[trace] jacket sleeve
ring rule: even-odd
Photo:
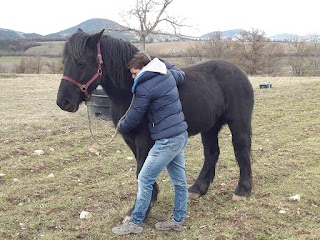
[[[140,87],[140,88],[136,90],[135,96],[131,106],[128,112],[123,119],[118,122],[117,127],[119,132],[122,133],[126,133],[138,126],[142,120],[147,111],[149,107],[150,102],[150,98],[148,92],[142,87]]]
[[[175,80],[177,85],[178,85],[182,84],[185,80],[186,79],[185,74],[182,70],[176,67],[176,66],[169,62],[165,61],[164,62],[167,68],[172,74]]]

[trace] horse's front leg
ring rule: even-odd
[[[150,150],[154,143],[155,142],[151,139],[149,131],[147,134],[143,134],[142,136],[137,136],[136,139],[136,143],[137,155],[136,159],[137,163],[137,168],[136,175],[137,179]],[[148,217],[151,209],[154,204],[156,203],[159,191],[158,183],[154,182],[153,187],[151,199],[148,209],[146,213],[146,218]],[[134,208],[130,209],[133,210],[133,209]]]
[[[139,131],[139,133],[135,132],[131,137],[130,141],[125,140],[133,152],[135,156],[137,163],[136,177],[138,178],[138,176],[148,155],[149,151],[155,142],[151,139],[150,134],[148,130],[145,130],[148,128],[143,128],[144,130]],[[147,218],[150,212],[151,208],[155,203],[157,200],[159,189],[158,184],[155,182],[153,185],[153,189],[150,204],[146,213],[146,218]],[[129,219],[134,208],[134,205],[128,212],[126,217],[125,217],[124,221],[126,221]]]

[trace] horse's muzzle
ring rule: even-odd
[[[57,103],[57,104],[62,110],[70,112],[76,112],[79,108],[79,104],[73,104],[67,100],[66,99],[60,100],[58,98]]]

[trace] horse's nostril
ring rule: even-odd
[[[66,108],[67,107],[69,106],[70,102],[67,100],[63,100],[62,105],[62,106]]]
[[[64,110],[65,109],[66,109],[69,104],[69,101],[67,100],[57,100],[57,104],[60,108]]]

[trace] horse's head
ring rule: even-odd
[[[58,90],[57,99],[57,105],[63,110],[71,112],[76,112],[78,109],[80,104],[88,98],[93,90],[99,85],[102,72],[102,57],[100,51],[100,44],[99,42],[102,36],[103,32],[92,35],[85,33],[79,28],[78,31],[69,38],[65,44],[63,61],[64,67],[63,76]]]

